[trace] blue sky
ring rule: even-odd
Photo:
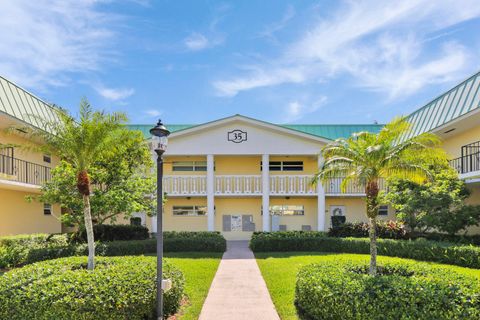
[[[263,120],[278,123],[362,123],[385,122],[395,115],[409,113],[480,69],[480,39],[477,34],[480,27],[480,6],[477,0],[331,1],[206,1],[104,0],[48,1],[12,0],[0,2],[0,74],[46,100],[62,106],[75,113],[81,97],[86,96],[96,109],[127,112],[131,123],[154,123],[159,116],[167,123],[199,123],[239,113]]]

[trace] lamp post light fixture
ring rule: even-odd
[[[163,223],[162,219],[163,207],[163,192],[162,188],[163,172],[163,155],[166,150],[168,142],[168,137],[170,132],[163,124],[160,119],[156,126],[149,131],[152,136],[153,147],[157,155],[157,235],[156,233],[157,241],[157,298],[156,302],[157,320],[163,320],[163,296],[162,294],[164,289],[163,280],[163,261],[162,263],[163,255]]]

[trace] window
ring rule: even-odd
[[[130,225],[136,226],[140,226],[142,225],[142,221],[141,217],[131,217],[130,220]]]
[[[207,212],[207,207],[205,206],[173,206],[173,215],[176,216],[206,216]]]
[[[303,161],[270,161],[269,164],[269,170],[272,171],[303,171]],[[261,161],[261,170],[263,169],[263,165]]]
[[[379,205],[378,211],[378,215],[380,215],[384,216],[388,215],[388,205],[381,205],[380,207]]]
[[[205,161],[188,161],[176,162],[174,161],[172,165],[172,170],[175,171],[207,171],[207,162]]]
[[[51,163],[51,156],[49,155],[45,155],[47,154],[43,155],[43,161],[47,163]]]
[[[304,206],[298,205],[273,205],[275,206],[270,206],[270,214],[273,215],[278,215],[295,216],[304,215]]]
[[[44,215],[51,215],[52,213],[52,208],[51,204],[44,203],[44,210],[43,208]]]

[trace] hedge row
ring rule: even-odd
[[[379,238],[392,239],[411,239],[424,238],[429,240],[450,242],[455,243],[480,245],[480,234],[476,235],[452,235],[444,233],[433,232],[421,233],[408,233],[402,223],[397,221],[378,221],[377,226],[377,234]],[[334,228],[330,228],[328,232],[328,236],[337,237],[369,237],[369,224],[364,222],[345,222],[347,223],[340,224]]]
[[[320,232],[255,232],[250,242],[250,248],[256,252],[281,251],[304,251],[350,253],[368,254],[370,242],[368,238],[341,238],[329,237],[325,234]],[[430,241],[424,239],[406,240],[378,239],[378,255],[392,256],[427,261],[431,261],[450,264],[473,268],[480,268],[480,247],[469,245],[458,245],[450,243]]]
[[[14,267],[40,261],[77,255],[86,255],[88,251],[86,244],[68,243],[66,235],[61,235],[50,237],[47,235],[27,235],[0,239],[0,268]],[[226,249],[226,239],[218,232],[164,232],[164,252],[194,251],[211,252],[224,252]],[[115,256],[148,254],[156,252],[156,239],[141,240],[100,242],[96,242],[96,256]]]
[[[295,304],[302,319],[343,319],[347,320],[366,319],[378,320],[403,319],[480,319],[480,286],[476,278],[457,273],[451,268],[411,262],[389,262],[382,265],[379,269],[379,275],[375,277],[367,275],[368,266],[364,263],[331,261],[303,267],[297,275],[295,298]]]
[[[93,227],[94,237],[95,240],[104,242],[108,241],[131,240],[144,240],[149,238],[149,231],[146,227],[139,225],[96,225]],[[87,238],[85,230],[80,230],[78,233],[74,234],[74,240],[77,242],[86,242]]]
[[[153,319],[155,315],[156,287],[156,258],[146,257],[97,258],[95,271],[86,270],[86,259],[81,257],[68,258],[42,262],[7,272],[0,279],[0,319],[20,320],[27,319],[82,319],[97,320],[123,319],[136,320]],[[172,289],[164,293],[164,314],[169,315],[177,312],[184,294],[184,278],[182,272],[165,260],[164,265],[164,279],[172,279]]]

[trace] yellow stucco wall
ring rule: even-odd
[[[448,154],[452,158],[456,158],[461,156],[461,147],[463,146],[480,140],[480,125],[473,128],[452,136],[444,139],[442,147]]]
[[[253,232],[243,232],[239,231],[223,232],[223,221],[222,215],[252,215],[256,231],[262,231],[261,198],[256,198],[215,198],[215,205],[216,209],[215,216],[215,230],[222,231],[222,233],[227,240],[240,240],[249,239],[252,233]]]
[[[1,131],[0,132],[0,144],[10,144],[14,145],[14,156],[15,158],[31,162],[49,167],[53,167],[54,165],[58,163],[58,159],[52,156],[52,163],[47,163],[43,161],[43,153],[39,152],[28,146],[31,145],[35,145],[31,142],[28,142],[25,138],[19,135],[11,134],[7,134]]]
[[[207,161],[206,157],[202,156],[167,156],[165,157],[164,158],[164,175],[206,175],[206,171],[175,171],[175,173],[172,169],[173,165],[173,162],[181,162],[198,161],[202,161],[206,162]]]
[[[345,213],[347,222],[368,222],[368,219],[366,215],[365,199],[360,197],[327,197],[326,202],[326,211],[328,211],[326,214],[326,222],[327,230],[331,225],[331,206],[345,206]],[[395,214],[393,209],[389,207],[389,212],[387,216],[378,216],[378,220],[395,220]]]
[[[185,198],[169,198],[164,206],[164,210],[163,219],[164,230],[169,231],[207,231],[207,216],[173,216],[173,206],[206,206],[206,197],[201,198],[193,198],[189,199]],[[150,224],[151,227],[151,221]]]
[[[0,236],[20,234],[41,233],[61,233],[61,224],[57,218],[61,213],[59,205],[53,205],[53,215],[44,215],[43,210],[43,203],[33,202],[29,203],[24,198],[31,193],[13,190],[0,189]]]
[[[284,197],[278,198],[270,198],[270,206],[279,205],[299,205],[304,206],[304,216],[279,216],[279,225],[286,225],[287,231],[298,230],[302,230],[302,225],[310,225],[312,230],[317,230],[317,199],[314,197],[308,198],[290,197],[288,200]]]

